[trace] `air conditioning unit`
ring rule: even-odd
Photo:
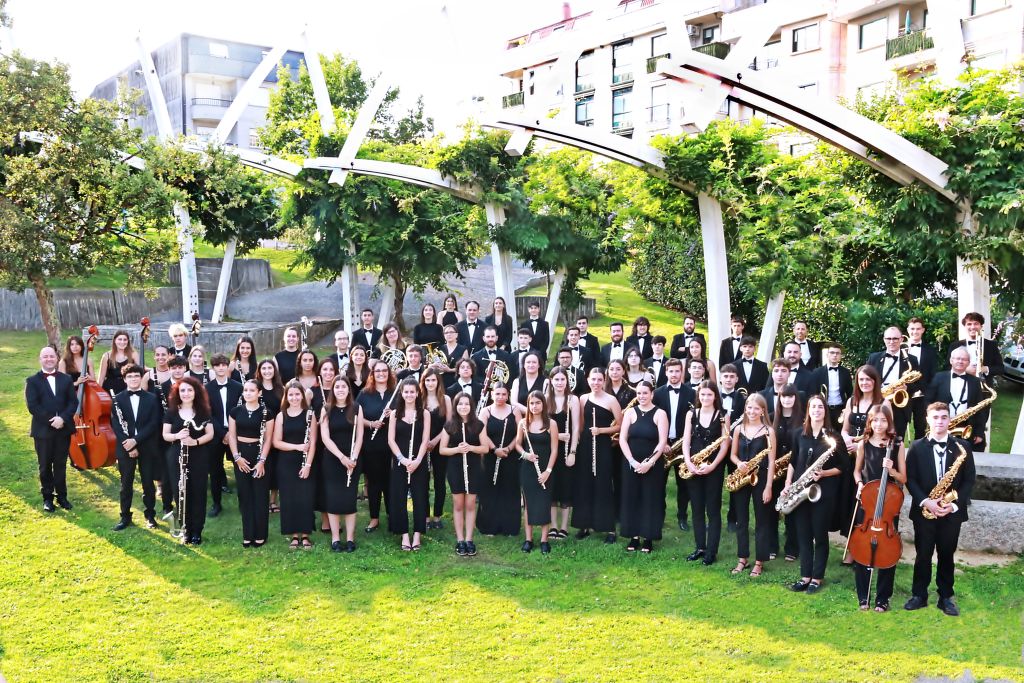
[[[698,35],[700,31],[699,27],[695,25],[687,25],[687,31],[688,35],[692,37]]]

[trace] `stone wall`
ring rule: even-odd
[[[272,287],[271,269],[267,260],[238,258],[234,261],[228,295],[230,296],[243,292],[263,291]],[[201,301],[211,301],[215,299],[222,263],[221,258],[196,258],[198,288]],[[180,286],[181,282],[180,268],[175,263],[168,266],[168,279],[171,284]]]

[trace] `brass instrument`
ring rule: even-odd
[[[816,474],[822,471],[826,462],[833,455],[839,443],[833,438],[826,436],[825,441],[829,448],[818,457],[804,472],[796,481],[792,482],[788,488],[780,496],[775,507],[778,512],[788,515],[805,501],[815,502],[821,498],[821,488],[814,478]]]
[[[903,408],[908,404],[910,397],[907,387],[919,381],[922,377],[922,373],[916,370],[910,369],[902,375],[894,382],[890,384],[881,391],[883,398],[889,399],[896,408]]]
[[[691,461],[696,468],[703,464],[717,452],[728,437],[728,434],[724,434],[696,454],[691,455]],[[682,479],[689,479],[695,476],[686,465],[685,460],[685,456],[681,456],[682,460],[678,467],[679,474]]]
[[[756,486],[759,480],[758,475],[758,471],[761,461],[768,456],[771,450],[770,445],[758,453],[745,464],[745,470],[742,466],[726,477],[726,488],[731,492],[735,492],[747,486]]]
[[[439,366],[443,368],[447,368],[447,357],[443,350],[438,348],[436,343],[431,342],[423,345],[426,351],[425,353],[424,362],[428,367]]]
[[[792,453],[791,451],[775,460],[775,472],[773,481],[783,480],[787,474],[787,470],[792,458]]]
[[[389,347],[381,354],[380,361],[386,363],[393,372],[396,373],[409,367],[407,355],[401,349]]]
[[[982,390],[988,392],[991,396],[981,401],[976,405],[951,418],[949,424],[949,433],[957,437],[967,440],[972,439],[973,433],[973,425],[969,424],[963,425],[979,412],[985,409],[997,400],[998,394],[995,390],[982,383]]]
[[[960,453],[950,468],[937,483],[929,494],[928,498],[937,501],[941,504],[948,505],[958,500],[958,492],[955,490],[950,490],[954,479],[967,457],[967,452],[962,445],[958,445]],[[938,517],[926,508],[922,508],[922,515],[927,519],[933,520]]]
[[[577,385],[576,373],[574,368],[570,367],[571,368],[566,368],[567,384],[568,388],[570,392],[574,393]],[[571,372],[568,370],[573,370]]]

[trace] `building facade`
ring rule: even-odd
[[[183,135],[208,138],[216,128],[233,100],[270,48],[263,46],[221,40],[188,34],[182,34],[151,52],[168,108],[173,129]],[[97,85],[90,95],[95,98],[113,100],[128,89],[136,89],[141,93],[132,125],[140,127],[147,136],[158,136],[157,126],[140,63],[136,62]],[[270,92],[278,82],[276,68],[267,77],[225,142],[241,148],[259,148],[258,129],[265,124]],[[301,52],[287,51],[282,59],[294,78],[304,57]]]

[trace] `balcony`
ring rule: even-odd
[[[661,104],[653,105],[647,108],[648,115],[647,122],[650,128],[660,128],[667,127],[670,123],[670,106],[667,102]]]
[[[524,92],[520,91],[502,97],[502,107],[505,109],[524,105]]]
[[[223,118],[227,108],[231,105],[231,101],[222,99],[197,97],[191,99],[190,116],[192,120],[219,121]]]
[[[632,71],[623,71],[618,73],[613,73],[612,85],[619,85],[631,83],[635,80]]]
[[[896,59],[895,58],[929,49],[934,48],[934,42],[933,38],[927,35],[927,31],[923,30],[918,30],[886,41],[886,60]]]
[[[668,53],[659,55],[653,56],[647,59],[646,64],[646,72],[650,74],[654,73],[656,69],[657,61],[664,58],[669,58],[672,56]]]
[[[595,90],[595,86],[593,82],[580,82],[578,81],[575,86],[575,94],[577,95],[591,92]]]
[[[728,55],[731,49],[731,44],[720,42],[714,42],[692,48],[694,51],[721,59],[725,59]]]
[[[228,100],[211,98],[192,98],[191,102],[193,106],[202,106],[221,107],[226,108],[230,106],[232,101]]]

